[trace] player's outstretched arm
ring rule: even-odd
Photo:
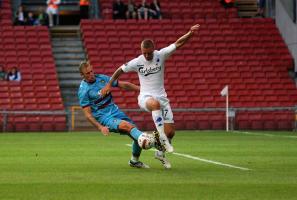
[[[201,25],[197,24],[193,26],[192,26],[188,32],[184,35],[181,37],[175,42],[176,48],[177,49],[181,47],[192,37],[196,30],[198,30],[200,26]]]
[[[123,81],[119,81],[118,83],[118,87],[121,87],[119,88],[131,91],[135,91],[139,92],[140,88],[140,87],[132,83]]]
[[[102,132],[102,134],[106,136],[110,134],[108,133],[110,133],[108,128],[104,126],[101,125],[92,115],[91,111],[91,107],[89,105],[88,107],[84,107],[83,110],[84,114],[88,120],[89,121],[100,131]]]
[[[118,79],[121,74],[124,73],[121,67],[119,67],[114,73],[111,78],[109,82],[107,83],[105,87],[101,89],[101,94],[103,97],[110,93],[110,92],[112,85],[113,82]]]

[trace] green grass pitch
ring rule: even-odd
[[[290,200],[297,199],[297,134],[293,132],[255,132],[247,133],[216,131],[178,131],[174,140],[175,154],[168,155],[173,167],[169,170],[165,170],[158,161],[153,158],[154,150],[143,151],[141,160],[150,166],[150,169],[137,169],[127,166],[130,158],[130,138],[116,134],[106,137],[94,132],[56,133],[8,133],[0,134],[0,200],[64,200],[123,199],[184,199],[215,200]],[[251,170],[244,170],[240,168],[247,168]],[[187,155],[187,158],[180,155]]]

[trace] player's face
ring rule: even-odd
[[[151,61],[153,59],[153,55],[154,49],[153,47],[149,48],[141,48],[142,53],[145,58],[147,61]]]
[[[93,71],[93,69],[91,65],[89,65],[89,66],[85,68],[82,70],[83,74],[82,75],[85,81],[91,83],[95,81],[95,75]]]

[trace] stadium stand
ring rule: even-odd
[[[150,38],[155,40],[158,49],[167,46],[188,30],[195,23],[202,24],[199,32],[191,41],[173,55],[166,63],[165,85],[173,109],[180,109],[184,112],[174,112],[177,129],[225,129],[224,98],[220,96],[220,91],[225,85],[229,85],[230,105],[237,112],[234,121],[234,129],[241,129],[292,130],[294,121],[294,111],[287,109],[296,106],[297,91],[293,81],[288,77],[288,69],[293,69],[293,60],[272,19],[243,19],[237,18],[236,8],[224,9],[217,0],[205,1],[198,0],[194,1],[163,0],[161,5],[166,19],[160,20],[123,20],[115,21],[111,19],[111,1],[101,0],[101,9],[104,20],[82,20],[80,26],[85,49],[92,64],[97,72],[111,75],[117,67],[140,54],[140,41],[145,38]],[[17,66],[23,75],[20,83],[0,81],[0,111],[5,110],[9,113],[6,130],[11,131],[50,131],[66,129],[66,116],[48,114],[54,111],[65,113],[62,100],[51,47],[49,32],[46,27],[36,27],[12,26],[10,4],[8,0],[3,0],[0,12],[0,61],[6,68]],[[133,110],[138,109],[136,93],[118,90],[114,90],[113,95],[117,104],[123,109],[131,109],[128,114],[142,130],[150,130],[154,129],[150,114]],[[138,78],[135,72],[121,76],[121,78],[138,84]],[[4,116],[0,114],[0,120],[4,121]],[[31,115],[21,113],[30,111]],[[137,5],[141,0],[136,0]]]
[[[9,1],[7,0],[2,0],[0,12],[0,26],[1,24],[0,28],[6,26],[12,25],[12,21],[11,18],[12,14],[11,5]]]
[[[11,10],[9,0],[3,0],[2,5],[0,19],[0,63],[7,69],[17,66],[23,76],[21,82],[5,81],[0,81],[0,110],[8,112],[6,131],[53,131],[66,129],[66,116],[58,114],[51,115],[52,111],[64,112],[64,106],[62,101],[56,72],[55,68],[55,64],[52,53],[49,32],[47,27],[12,26],[11,13],[6,10]],[[4,115],[0,115],[2,123],[4,120]],[[3,128],[1,123],[0,128]]]
[[[86,20],[81,23],[84,43],[90,60],[99,72],[110,75],[119,66],[140,54],[140,41],[145,38],[151,38],[156,41],[157,49],[172,43],[195,23],[200,23],[201,27],[197,36],[193,38],[191,42],[175,53],[166,63],[165,86],[173,108],[224,108],[225,104],[224,98],[220,97],[220,91],[225,85],[229,85],[230,91],[230,106],[234,108],[264,108],[264,111],[244,111],[239,109],[236,114],[235,129],[268,129],[272,130],[285,129],[292,130],[294,121],[294,111],[265,111],[265,108],[292,107],[296,106],[297,91],[293,81],[288,77],[288,69],[293,67],[293,60],[279,33],[277,28],[272,19],[248,19],[230,18],[220,19],[212,18],[210,19],[165,19],[161,21],[150,20],[145,22],[132,20],[124,21],[102,20]],[[224,112],[199,112],[183,113],[175,112],[175,119],[177,128],[184,129],[224,129]],[[117,91],[112,94],[121,108],[138,108],[135,94],[127,92]],[[137,120],[140,117],[135,117],[137,122],[142,128],[153,128],[149,123],[150,116],[144,120]],[[133,73],[122,78],[138,84],[137,75]],[[130,116],[140,115],[138,112]]]
[[[226,9],[222,7],[218,0],[210,0],[206,1],[200,0],[193,1],[187,0],[181,1],[173,0],[175,1],[169,0],[162,0],[161,3],[162,14],[164,18],[177,19],[212,18],[232,18],[237,16],[237,10],[234,8]],[[112,1],[108,0],[100,0],[100,6],[103,19],[112,19]],[[134,0],[137,6],[141,4],[142,0]],[[125,2],[127,1],[122,1]]]

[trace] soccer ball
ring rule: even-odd
[[[153,147],[154,147],[155,143],[155,139],[153,135],[154,134],[143,133],[139,136],[138,141],[138,143],[141,148],[144,149],[149,149]]]

